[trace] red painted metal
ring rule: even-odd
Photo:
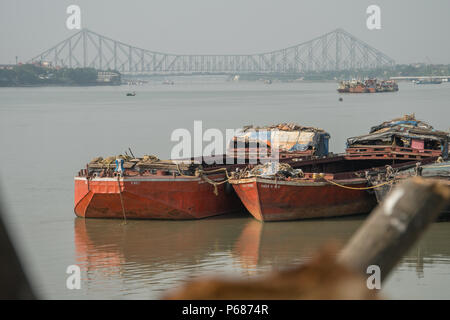
[[[165,175],[144,175],[140,176],[127,176],[119,178],[126,218],[137,219],[196,219],[245,210],[232,188],[227,188],[225,184],[218,185],[218,196],[214,192],[214,187],[199,177],[185,177]],[[117,177],[99,178],[75,177],[75,214],[80,217],[91,218],[123,218],[123,214]],[[208,178],[220,181],[226,178],[224,174],[217,174]]]
[[[356,214],[370,212],[376,204],[375,195],[364,190],[352,190],[333,185],[325,181],[316,181],[309,179],[297,179],[289,181],[276,181],[272,179],[266,179],[259,177],[251,177],[253,178],[242,179],[231,181],[236,192],[248,211],[257,219],[261,221],[275,221],[330,217]],[[366,179],[351,179],[347,180],[334,180],[343,185],[353,187],[366,187],[367,183]]]

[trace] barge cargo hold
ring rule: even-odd
[[[328,156],[330,134],[322,129],[313,127],[306,127],[293,123],[283,123],[275,125],[259,127],[249,126],[245,126],[240,133],[233,137],[230,143],[227,154],[236,157],[244,157],[250,159],[260,158],[259,154],[261,149],[266,150],[278,150],[282,152],[278,155],[281,159],[297,157],[307,158]]]
[[[246,172],[237,173],[229,180],[242,202],[250,213],[259,221],[278,221],[333,217],[367,213],[371,211],[377,203],[373,190],[368,181],[368,177],[383,174],[392,169],[411,168],[415,166],[415,161],[401,161],[397,164],[384,160],[348,160],[343,156],[307,161],[299,163],[279,164],[279,169],[260,166]],[[434,161],[433,157],[426,161]]]
[[[442,156],[446,160],[448,156],[449,136],[448,132],[436,130],[430,125],[422,121],[416,119],[414,114],[411,114],[385,122],[371,128],[369,134],[348,138],[347,140],[346,159],[365,159],[369,160],[380,159],[398,161],[418,160],[421,161],[425,159]]]

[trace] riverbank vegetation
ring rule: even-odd
[[[93,68],[52,68],[31,64],[25,64],[21,65],[9,66],[0,68],[0,87],[31,86],[47,86],[51,85],[74,86],[88,86],[104,84],[106,82],[99,82],[98,79],[99,71]],[[116,72],[118,76],[113,79],[114,80],[108,84],[120,84],[120,74]]]

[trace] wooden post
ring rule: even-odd
[[[427,180],[419,178],[412,178],[397,186],[388,196],[371,214],[350,240],[338,257],[338,262],[357,272],[366,273],[368,266],[375,265],[379,267],[381,272],[381,279],[385,279],[386,277],[401,258],[420,236],[430,223],[434,221],[449,202],[450,198],[450,188],[436,180]]]

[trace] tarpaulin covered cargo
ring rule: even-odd
[[[279,152],[315,150],[315,155],[322,156],[326,156],[328,153],[329,140],[330,136],[328,133],[321,129],[310,127],[303,127],[296,124],[279,124],[265,127],[256,127],[250,126],[244,127],[243,131],[234,137],[233,141],[238,148],[244,146],[252,148],[277,148]]]
[[[369,134],[348,138],[347,143],[347,148],[362,146],[395,146],[415,149],[416,150],[441,150],[443,156],[448,157],[449,132],[441,131],[435,129],[430,125],[420,120],[416,120],[414,114],[387,121],[379,125],[372,127]]]

